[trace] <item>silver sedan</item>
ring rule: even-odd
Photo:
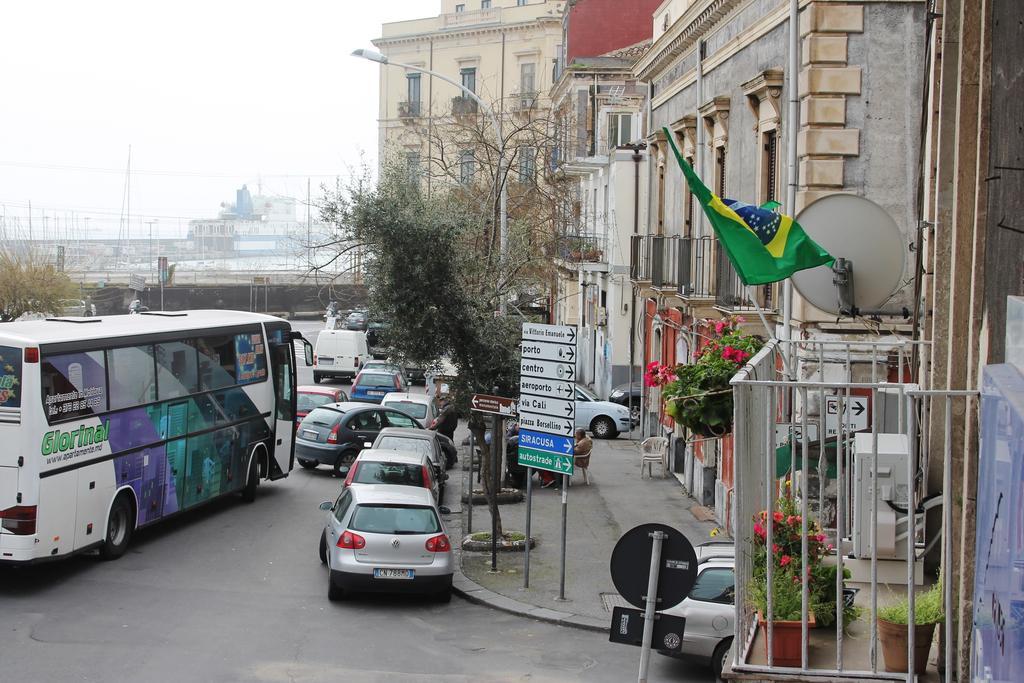
[[[429,489],[394,485],[366,485],[345,488],[335,503],[323,502],[320,508],[326,512],[325,527],[320,540],[320,558],[329,568],[328,596],[329,600],[341,600],[348,592],[411,592],[433,594],[441,603],[450,601],[454,567],[450,540],[439,517],[448,512],[447,508],[437,508]]]

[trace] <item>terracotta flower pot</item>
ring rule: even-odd
[[[772,662],[774,666],[791,667],[799,667],[802,663],[801,651],[802,637],[802,625],[800,620],[790,621],[775,620],[773,624],[772,643]],[[768,654],[768,625],[762,614],[758,616],[765,648],[766,658]],[[812,613],[808,619],[808,628],[814,628],[816,623]]]
[[[877,622],[878,628],[878,637],[881,642],[886,672],[908,672],[907,648],[908,650],[907,625],[889,622],[878,618]],[[914,673],[920,675],[924,674],[927,668],[928,658],[931,649],[936,623],[915,625]]]

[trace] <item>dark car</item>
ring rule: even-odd
[[[615,387],[610,394],[608,401],[629,407],[632,399],[631,412],[631,417],[634,425],[638,425],[640,421],[640,408],[641,396],[643,393],[643,385],[641,381],[636,381],[631,384],[625,383]]]
[[[367,323],[366,333],[366,337],[369,353],[376,359],[386,359],[388,355],[388,351],[386,338],[387,334],[387,323],[379,321],[371,321]]]
[[[381,430],[388,427],[423,429],[415,419],[400,411],[364,403],[342,402],[314,408],[301,422],[296,432],[295,451],[296,459],[303,468],[312,469],[321,464],[332,466],[336,475],[343,476],[360,451],[375,440]]]

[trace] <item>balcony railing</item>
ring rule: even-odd
[[[602,236],[584,234],[576,236],[577,235],[566,236],[559,240],[557,251],[557,256],[564,261],[580,263],[599,263],[605,261],[606,245],[606,239]]]
[[[455,116],[466,116],[475,115],[478,111],[478,104],[476,100],[466,96],[457,96],[452,98],[452,114]]]
[[[747,287],[738,276],[724,249],[716,247],[715,299],[717,307],[731,311],[741,311],[754,310],[759,307],[766,311],[774,311],[776,307],[775,300],[775,285],[771,284]]]
[[[661,289],[676,289],[678,285],[678,278],[679,274],[678,263],[680,254],[679,249],[679,236],[658,236],[652,238],[652,245],[656,251],[652,251],[652,258],[655,262],[655,270],[652,276],[652,286]]]
[[[714,297],[715,271],[715,238],[711,236],[697,237],[688,237],[679,237],[678,248],[679,252],[678,265],[677,291],[681,297],[691,299],[710,299]]]
[[[527,113],[533,110],[537,107],[538,97],[538,92],[523,92],[519,93],[514,93],[510,96],[511,100],[510,107],[512,111],[520,113]]]
[[[421,101],[400,101],[398,104],[398,112],[399,118],[405,119],[408,118],[415,118],[421,115]]]

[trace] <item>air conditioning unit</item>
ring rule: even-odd
[[[606,326],[608,321],[607,307],[599,307],[597,311],[597,326]]]
[[[878,559],[906,559],[907,508],[911,490],[908,479],[907,462],[909,455],[909,440],[905,434],[877,433],[877,468],[875,467],[872,434],[858,432],[854,436],[853,529],[853,556],[862,559],[870,559],[872,555],[872,520],[873,490],[877,490],[877,524],[875,540]],[[877,483],[872,479],[877,470]],[[902,526],[902,535],[898,528]]]

